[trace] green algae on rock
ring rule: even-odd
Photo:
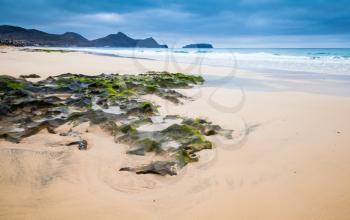
[[[54,134],[57,127],[68,122],[77,125],[84,122],[99,126],[113,136],[116,142],[125,143],[130,146],[127,153],[141,156],[150,153],[162,156],[165,160],[151,161],[145,165],[133,167],[122,167],[120,171],[130,171],[140,174],[176,175],[176,169],[180,169],[188,164],[199,160],[198,152],[204,149],[212,149],[212,143],[206,140],[206,136],[215,135],[223,135],[228,138],[232,138],[230,130],[226,130],[203,119],[197,119],[185,118],[180,116],[162,115],[158,112],[158,106],[148,100],[142,98],[143,95],[153,94],[177,104],[189,98],[174,90],[180,88],[188,88],[204,83],[203,77],[179,73],[157,72],[149,72],[144,74],[136,75],[103,74],[95,76],[81,75],[68,73],[48,78],[38,82],[31,82],[23,78],[15,78],[8,76],[0,76],[0,138],[19,143],[21,139],[35,134],[44,128]],[[80,149],[86,149],[87,143],[84,139],[71,145],[77,144]]]

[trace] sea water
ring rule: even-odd
[[[350,49],[314,48],[285,48],[281,49],[267,48],[259,48],[255,49],[251,48],[228,48],[206,49],[194,49],[172,48],[168,49],[152,48],[71,48],[71,49],[106,55],[125,57],[129,57],[167,61],[175,61],[180,63],[195,64],[229,67],[240,69],[266,71],[275,70],[296,71],[303,72],[329,74],[346,75],[350,75]]]
[[[177,72],[190,72],[192,65],[204,65],[224,67],[230,68],[234,74],[237,70],[246,70],[264,78],[261,80],[256,80],[242,77],[242,75],[229,78],[220,76],[210,75],[205,72],[198,73],[205,77],[207,86],[223,86],[232,88],[243,87],[246,89],[260,89],[269,90],[280,89],[296,91],[333,94],[350,96],[350,48],[341,49],[337,48],[230,48],[196,49],[170,48],[168,49],[161,48],[90,48],[66,48],[64,49],[75,50],[105,56],[126,57],[131,58],[157,60],[164,61],[164,69],[167,69],[167,62],[173,62],[182,63],[188,65],[177,66]],[[186,66],[184,70],[182,66]]]

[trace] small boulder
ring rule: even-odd
[[[120,171],[127,171],[134,172],[137,174],[155,174],[163,176],[168,175],[172,176],[177,174],[175,166],[177,164],[173,161],[156,161],[149,164],[134,168],[130,167],[124,167],[119,170]]]
[[[87,150],[87,146],[88,144],[86,140],[82,140],[80,141],[76,141],[68,143],[67,146],[78,145],[78,149],[81,150]]]
[[[40,78],[40,76],[36,74],[30,74],[26,75],[20,75],[20,78],[26,79],[27,78]]]

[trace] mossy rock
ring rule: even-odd
[[[9,76],[1,75],[0,76],[0,91],[4,91],[4,92],[13,90],[17,90],[24,89],[28,82],[27,82],[23,80],[19,80]]]
[[[157,109],[151,102],[145,101],[141,103],[140,104],[138,108],[144,113],[150,114],[155,113],[153,112]]]
[[[186,88],[203,83],[203,77],[188,75],[182,73],[154,72],[144,74],[136,75],[101,74],[96,76],[90,76],[68,73],[48,78],[38,82],[32,82],[7,76],[0,76],[0,114],[1,122],[0,127],[1,137],[20,141],[21,137],[33,135],[43,128],[51,129],[67,122],[72,122],[74,126],[84,122],[89,122],[94,125],[98,125],[114,137],[115,141],[126,143],[133,147],[128,153],[143,155],[149,152],[157,153],[159,157],[163,156],[170,161],[158,161],[136,168],[130,168],[138,174],[153,173],[161,175],[175,175],[174,166],[182,167],[191,162],[198,161],[199,157],[196,153],[204,149],[211,149],[213,144],[205,139],[205,135],[221,134],[223,130],[219,127],[203,119],[186,119],[181,123],[172,125],[161,131],[137,130],[139,126],[152,122],[151,116],[158,114],[158,106],[147,100],[141,99],[144,94],[155,94],[174,103],[181,103],[181,99],[188,98],[173,89],[180,88]],[[182,119],[178,116],[163,117],[162,121],[174,119]],[[172,141],[176,141],[176,147],[162,145]],[[11,125],[10,130],[5,126],[5,122]],[[33,120],[43,122],[33,124]],[[53,94],[60,94],[59,98]]]
[[[135,145],[135,149],[131,150],[128,151],[129,154],[144,155],[145,155],[146,152],[153,152],[157,153],[161,152],[161,144],[156,141],[149,138],[144,138],[146,139],[138,140]]]
[[[125,134],[130,133],[135,133],[137,132],[135,127],[129,124],[125,124],[120,127],[120,131]]]
[[[139,103],[133,108],[131,108],[128,112],[129,115],[154,115],[157,111],[157,107],[152,103],[148,101],[144,101]]]
[[[194,143],[192,143],[186,146],[186,150],[191,154],[191,153],[195,153],[202,150],[207,149],[212,149],[212,143],[206,140],[206,141]]]
[[[160,143],[157,142],[151,139],[147,138],[140,140],[137,142],[137,145],[143,148],[147,152],[160,152],[161,150]]]
[[[219,133],[224,130],[219,126],[217,125],[214,125],[210,122],[209,122],[204,119],[199,118],[193,119],[188,118],[183,121],[184,125],[185,124],[195,128],[199,130],[203,135],[208,136],[219,134]]]
[[[189,136],[199,133],[191,127],[187,125],[183,124],[184,125],[174,124],[169,127],[163,130],[162,133],[170,135],[172,137],[176,138],[180,138],[185,136]]]

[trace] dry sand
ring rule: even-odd
[[[245,91],[244,96],[240,90],[201,87],[181,92],[194,96],[194,100],[178,107],[157,97],[148,97],[162,105],[161,111],[199,117],[204,117],[227,128],[234,129],[235,142],[227,141],[213,137],[216,148],[210,151],[202,152],[200,162],[188,165],[176,177],[162,177],[150,175],[138,175],[126,172],[118,172],[119,167],[133,160],[140,160],[137,156],[130,158],[124,154],[126,146],[114,143],[112,138],[96,127],[89,127],[85,124],[74,129],[82,131],[89,130],[84,136],[89,142],[89,148],[86,152],[62,145],[69,139],[43,131],[16,144],[0,140],[0,219],[270,219],[306,219],[345,220],[350,219],[350,164],[348,158],[350,154],[350,98],[292,92],[267,92]],[[194,73],[225,74],[231,70],[224,68],[190,66],[175,64],[167,64],[163,62],[99,56],[80,53],[57,53],[23,52],[13,48],[0,48],[0,64],[0,73],[15,76],[23,74],[35,73],[44,77],[67,72],[90,74],[121,72],[122,73],[138,73],[150,70],[184,71]],[[58,129],[68,129],[64,126]]]

